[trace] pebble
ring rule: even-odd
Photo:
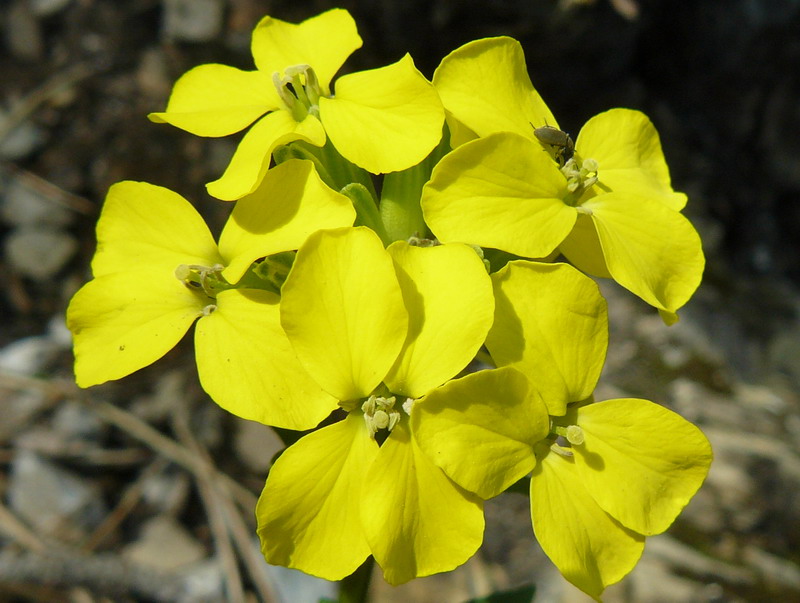
[[[222,0],[164,0],[164,12],[162,26],[162,30],[166,38],[181,40],[189,42],[205,42],[218,37],[222,29],[224,10],[224,4]]]
[[[5,34],[6,44],[12,55],[19,59],[27,61],[38,61],[44,56],[44,43],[40,24],[33,13],[27,0],[17,0],[12,2],[6,13],[5,26]]]
[[[66,208],[44,195],[39,190],[29,185],[23,178],[11,177],[0,200],[0,216],[8,224],[14,226],[29,226],[42,225],[67,226],[72,222],[74,215]]]
[[[145,478],[142,490],[142,499],[149,509],[163,515],[176,516],[184,510],[191,491],[191,484],[188,476],[184,471],[171,467],[162,472]]]
[[[31,451],[19,450],[11,464],[11,473],[8,486],[8,500],[13,511],[39,533],[64,540],[74,540],[83,536],[89,530],[98,525],[107,512],[101,493],[94,483],[84,477],[55,465]]]
[[[11,126],[4,136],[0,137],[0,159],[14,161],[25,158],[44,144],[47,138],[43,129],[27,119]],[[5,131],[8,114],[0,109],[0,132]]]
[[[138,539],[126,546],[123,550],[123,556],[132,562],[162,570],[168,571],[201,561],[206,555],[204,547],[174,518],[167,515],[159,515],[150,519],[142,525]]]
[[[6,256],[13,269],[22,275],[37,281],[43,282],[53,278],[66,264],[73,256],[78,248],[78,243],[72,235],[63,231],[42,227],[26,227],[17,229],[6,238],[5,245]]]
[[[63,347],[47,335],[29,336],[15,341],[0,350],[0,370],[26,376],[32,376],[42,373],[62,351]]]
[[[238,457],[249,469],[258,475],[265,475],[271,466],[274,455],[285,446],[274,430],[265,425],[253,421],[239,420],[234,442],[234,446]]]

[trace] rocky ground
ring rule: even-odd
[[[206,197],[203,184],[220,174],[236,142],[202,139],[145,120],[146,113],[163,108],[174,79],[193,65],[214,61],[249,68],[249,33],[263,13],[296,22],[332,5],[327,1],[191,0],[8,0],[0,5],[0,260],[5,285],[0,300],[0,601],[313,601],[331,591],[332,585],[264,564],[253,536],[252,511],[271,458],[281,445],[267,428],[225,415],[201,392],[193,372],[190,345],[181,345],[157,364],[121,381],[81,392],[71,380],[70,339],[62,317],[69,298],[89,276],[94,224],[108,185],[123,179],[145,180],[172,188],[194,201],[212,223],[220,224],[229,207]],[[505,33],[525,44],[532,78],[567,130],[575,133],[588,116],[615,105],[645,109],[660,130],[676,188],[690,193],[689,215],[703,236],[709,261],[705,282],[677,325],[667,329],[647,307],[612,283],[603,283],[611,311],[612,343],[598,399],[633,395],[663,403],[700,425],[714,446],[715,460],[706,484],[668,534],[649,539],[643,560],[629,578],[608,590],[607,602],[800,601],[800,294],[800,144],[800,2],[788,0],[674,3],[654,0],[481,2],[351,0],[340,4],[354,12],[366,44],[349,66],[357,70],[387,63],[409,50],[428,77],[443,55],[472,38]],[[525,498],[510,493],[488,503],[486,542],[474,560],[450,574],[422,579],[394,590],[377,580],[375,601],[457,601],[536,581],[539,601],[583,602],[586,598],[565,583],[533,542]]]

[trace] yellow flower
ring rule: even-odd
[[[471,556],[482,541],[483,521],[481,500],[456,485],[420,451],[408,422],[414,401],[456,375],[474,357],[491,324],[493,309],[491,285],[482,262],[472,248],[457,244],[423,248],[396,241],[386,251],[373,231],[362,227],[317,232],[301,248],[282,292],[281,317],[283,326],[303,366],[324,390],[335,397],[346,414],[344,419],[305,436],[288,448],[272,467],[257,508],[258,530],[266,560],[335,581],[349,575],[372,553],[391,585],[455,568]]]
[[[469,43],[445,58],[435,74],[434,83],[462,144],[439,163],[424,191],[422,205],[425,218],[433,233],[442,241],[464,241],[530,258],[543,258],[559,250],[580,269],[595,276],[610,277],[658,309],[669,323],[677,319],[675,312],[691,297],[701,280],[704,262],[700,239],[689,221],[680,213],[687,197],[672,190],[657,131],[642,112],[615,108],[589,119],[572,147],[542,143],[535,130],[547,126],[557,129],[557,122],[529,81],[521,47],[511,38],[491,38]],[[559,130],[546,130],[551,138],[567,140]]]
[[[184,74],[176,83],[165,112],[149,114],[152,121],[168,123],[197,135],[216,137],[229,135],[252,125],[240,143],[224,175],[207,186],[210,194],[224,200],[238,199],[254,190],[268,169],[272,152],[279,146],[300,140],[321,148],[329,138],[340,155],[374,174],[402,170],[420,162],[440,140],[444,113],[435,90],[416,68],[409,54],[388,67],[346,75],[337,80],[335,95],[330,88],[333,77],[350,54],[362,45],[355,23],[347,10],[333,9],[298,24],[287,23],[270,17],[263,18],[254,30],[251,48],[257,70],[245,71],[219,64],[201,65]]]
[[[94,278],[74,295],[67,312],[67,323],[74,337],[76,383],[85,388],[127,375],[154,362],[176,345],[196,320],[195,351],[201,385],[220,406],[241,417],[291,429],[312,428],[335,407],[335,401],[310,379],[298,362],[279,323],[279,296],[274,292],[248,287],[242,278],[256,259],[295,249],[316,229],[352,224],[356,215],[348,199],[323,185],[309,161],[292,160],[279,166],[264,179],[260,188],[236,204],[217,245],[201,217],[188,201],[170,190],[142,182],[118,182],[109,191],[97,226],[98,248],[92,264]]]
[[[495,320],[486,345],[501,368],[480,372],[449,383],[429,394],[417,407],[410,422],[420,447],[456,483],[486,499],[498,494],[529,473],[533,530],[543,549],[567,579],[588,594],[598,599],[607,585],[620,581],[634,566],[642,553],[645,537],[665,531],[703,483],[712,458],[710,445],[699,429],[676,414],[647,400],[617,399],[594,403],[591,395],[601,370],[607,342],[607,318],[605,304],[595,284],[568,265],[513,261],[492,277],[496,299]]]

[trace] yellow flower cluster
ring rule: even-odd
[[[252,34],[253,71],[215,64],[197,66],[177,80],[166,109],[149,117],[201,136],[225,136],[249,127],[224,174],[207,188],[215,198],[237,202],[217,242],[189,202],[167,189],[141,182],[120,182],[110,189],[97,228],[98,246],[91,280],[73,298],[66,317],[74,338],[76,380],[82,388],[121,378],[161,358],[195,323],[194,336],[199,379],[213,401],[238,416],[288,430],[312,430],[283,452],[270,470],[255,513],[265,560],[336,581],[353,573],[371,554],[391,585],[455,568],[474,554],[484,538],[483,501],[529,478],[532,522],[542,547],[567,579],[595,598],[635,567],[647,536],[665,531],[702,484],[711,462],[711,447],[697,427],[655,403],[640,399],[593,400],[608,345],[608,309],[591,276],[612,278],[673,322],[700,282],[704,261],[698,234],[681,212],[687,197],[673,190],[656,129],[639,111],[615,108],[590,119],[574,141],[559,126],[529,80],[520,44],[508,37],[472,41],[444,58],[430,83],[408,57],[381,69],[332,78],[361,41],[350,14],[337,8],[295,25],[266,16]]]

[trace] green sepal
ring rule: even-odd
[[[355,209],[357,215],[354,226],[365,226],[373,230],[379,237],[386,247],[392,242],[388,237],[387,233],[381,218],[375,199],[367,188],[359,183],[351,183],[342,188],[340,192],[350,198]]]
[[[252,264],[235,286],[238,289],[258,289],[265,290],[280,294],[280,290],[293,264],[296,252],[288,251],[271,255]]]
[[[380,214],[390,241],[407,240],[413,236],[420,238],[430,238],[430,233],[424,220],[420,203],[422,188],[429,179],[433,168],[450,149],[449,132],[445,126],[441,141],[422,162],[403,171],[386,174],[383,181],[380,206]]]

